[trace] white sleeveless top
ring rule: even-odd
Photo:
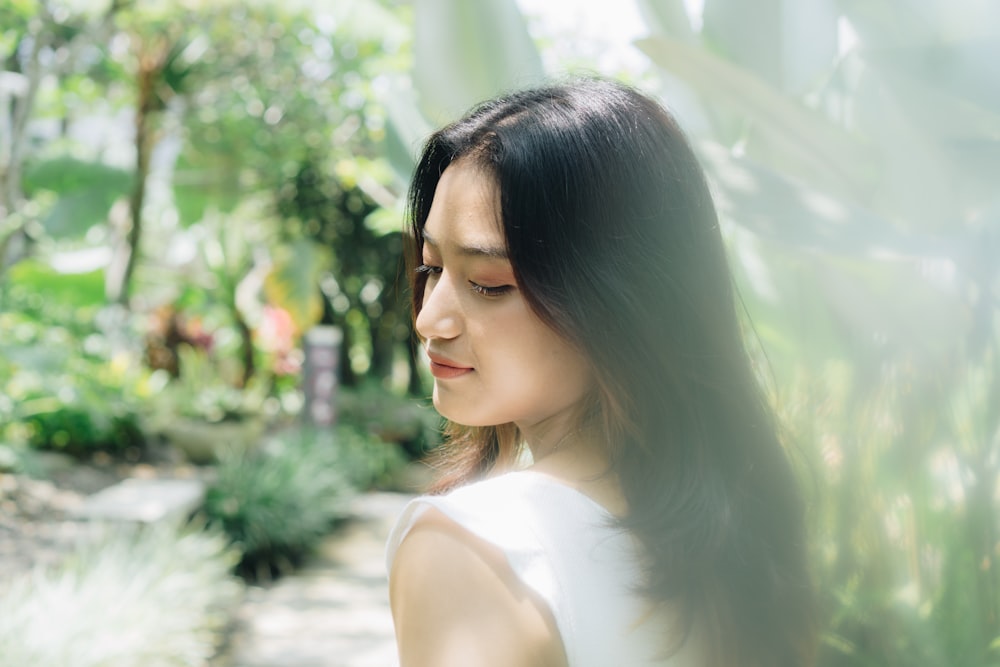
[[[433,507],[477,537],[502,550],[514,574],[549,607],[562,639],[569,667],[650,666],[687,667],[697,665],[689,643],[665,659],[666,622],[662,614],[648,613],[649,605],[633,591],[641,581],[637,560],[637,544],[631,535],[614,525],[614,516],[588,496],[544,474],[531,471],[517,471],[462,487],[442,496],[422,496],[409,502],[391,533],[387,545],[387,571],[391,571],[394,556],[403,539],[423,512]]]

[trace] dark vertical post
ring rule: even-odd
[[[305,356],[303,379],[304,404],[303,417],[306,424],[315,427],[331,427],[336,421],[336,400],[338,384],[339,359],[343,333],[339,327],[318,325],[305,332],[303,344]]]

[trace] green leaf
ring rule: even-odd
[[[84,190],[112,191],[122,194],[127,193],[132,181],[132,174],[128,171],[113,167],[98,161],[85,161],[70,157],[63,156],[28,165],[24,172],[24,192],[30,196],[38,189],[50,190],[59,194]]]
[[[645,24],[653,33],[667,36],[686,41],[692,41],[696,39],[686,7],[686,3],[682,0],[637,0],[636,4]]]
[[[1000,109],[992,110],[979,105],[968,99],[944,89],[926,77],[885,65],[881,56],[866,50],[861,56],[867,66],[877,73],[878,80],[899,102],[900,107],[906,109],[908,118],[938,140],[961,141],[1000,141]]]
[[[702,34],[706,42],[728,60],[751,72],[778,89],[782,89],[783,60],[782,0],[758,0],[752,3],[729,0],[715,0],[704,4]]]
[[[398,184],[405,188],[415,167],[416,159],[423,144],[434,128],[420,112],[415,91],[409,87],[409,81],[394,79],[390,84],[388,93],[384,95],[381,101],[387,113],[385,152],[395,173]]]
[[[66,347],[39,345],[35,343],[29,344],[15,344],[11,345],[4,343],[0,345],[0,355],[18,370],[42,374],[58,376],[59,373],[64,372],[72,356],[78,353]],[[19,414],[25,414],[26,404],[20,400],[24,397],[15,395],[9,397],[17,399],[16,409]]]
[[[899,231],[886,219],[849,201],[836,199],[818,190],[791,179],[787,174],[770,168],[746,157],[737,157],[724,147],[711,142],[698,143],[699,156],[704,163],[713,183],[716,202],[721,214],[763,238],[770,239],[803,251],[873,258],[883,256],[888,251],[902,255],[926,257],[938,257],[949,250],[955,251],[954,244],[935,236],[923,236]]]
[[[860,37],[862,52],[867,60],[923,80],[933,87],[1000,113],[1000,76],[996,64],[1000,58],[1000,3],[985,1],[924,0],[916,4],[905,0],[838,0],[838,6]]]
[[[723,105],[744,115],[751,124],[751,140],[747,148],[748,155],[763,143],[770,163],[778,164],[832,194],[864,202],[870,198],[873,188],[873,167],[877,162],[875,153],[858,138],[783,94],[749,71],[712,54],[703,48],[662,37],[638,40],[637,45],[658,65],[684,80],[691,88],[705,97],[707,105]]]
[[[506,90],[536,83],[545,77],[539,53],[529,34],[523,17],[514,0],[493,0],[489,2],[470,2],[466,0],[415,0],[414,80],[423,112],[434,125],[443,124],[456,118],[472,105]]]
[[[43,220],[43,224],[48,234],[57,239],[81,239],[91,227],[106,221],[109,211],[116,200],[127,195],[131,187],[133,178],[130,172],[101,163],[84,161],[69,157],[60,157],[30,165],[25,172],[24,183],[25,193],[31,196],[42,190],[53,191],[59,198]]]
[[[66,274],[58,272],[53,268],[35,259],[28,259],[20,262],[9,269],[7,280],[12,288],[22,287],[32,293],[44,295],[45,301],[48,306],[59,304],[71,305],[79,308],[103,305],[105,301],[103,269],[84,273]]]
[[[347,3],[328,3],[323,9],[334,19],[337,34],[348,35],[355,40],[364,41],[376,41],[391,40],[401,42],[409,37],[410,29],[408,24],[400,18],[398,12],[384,6],[377,0],[357,0]]]
[[[833,0],[761,0],[751,3],[740,0],[713,0],[704,4],[702,37],[730,61],[754,73],[780,90],[795,92],[807,90],[826,75],[837,56],[838,13]]]
[[[320,277],[329,264],[326,251],[317,244],[305,239],[301,239],[279,249],[276,253],[274,268],[265,281],[265,292],[269,302],[286,310],[300,331],[304,331],[321,320],[323,309],[322,295],[319,285]]]
[[[174,203],[182,226],[187,227],[202,220],[208,211],[213,210],[222,213],[231,213],[241,201],[242,194],[238,181],[238,166],[232,162],[231,156],[206,153],[201,153],[192,157],[197,160],[197,164],[192,164],[191,158],[183,155],[179,157],[173,180]]]
[[[983,215],[993,202],[998,202],[996,184],[1000,179],[1000,115],[967,99],[950,93],[926,79],[872,62],[865,52],[856,64],[864,66],[851,102],[853,124],[858,130],[870,138],[880,152],[880,185],[871,205],[912,229],[933,230],[937,233],[952,235],[963,222]]]
[[[859,353],[854,359],[871,359],[871,355],[895,356],[930,369],[949,362],[954,350],[954,341],[963,340],[971,330],[972,320],[969,308],[957,295],[960,278],[951,287],[934,284],[926,276],[926,264],[911,258],[899,258],[876,262],[841,258],[816,256],[811,267],[819,278],[820,292],[816,296],[822,299],[839,321],[841,333]]]
[[[910,353],[925,362],[941,361],[943,352],[970,329],[967,305],[956,296],[967,277],[960,273],[968,250],[958,238],[899,231],[883,217],[806,187],[747,158],[736,158],[720,145],[699,144],[699,153],[708,168],[720,214],[743,229],[743,234],[732,234],[738,273],[757,301],[756,309],[766,316],[759,322],[769,342],[775,342],[793,358],[801,358],[805,348],[846,351],[868,356],[891,347],[895,352]],[[949,263],[959,269],[945,288],[927,279],[925,268]],[[742,238],[749,231],[756,241]]]
[[[403,226],[404,213],[401,206],[393,208],[380,208],[376,209],[366,217],[364,223],[367,228],[378,235],[383,236],[392,233],[399,233]]]
[[[59,197],[42,221],[46,233],[53,239],[82,239],[90,228],[107,220],[108,214],[117,197],[114,193],[98,190],[83,190],[65,194]]]

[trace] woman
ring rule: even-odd
[[[801,506],[793,475],[744,348],[718,221],[702,171],[675,121],[655,102],[618,82],[585,80],[520,92],[485,103],[430,138],[419,162],[409,194],[415,325],[430,360],[436,409],[449,420],[448,467],[435,495],[416,499],[405,511],[389,540],[390,594],[402,667],[568,665],[792,666],[811,663],[815,636]]]

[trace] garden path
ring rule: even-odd
[[[384,558],[384,544],[391,526],[411,495],[399,493],[378,492],[365,494],[356,499],[352,520],[325,540],[317,554],[302,568],[267,587],[251,587],[239,612],[228,656],[218,667],[388,667],[395,664],[395,646],[389,605]]]

